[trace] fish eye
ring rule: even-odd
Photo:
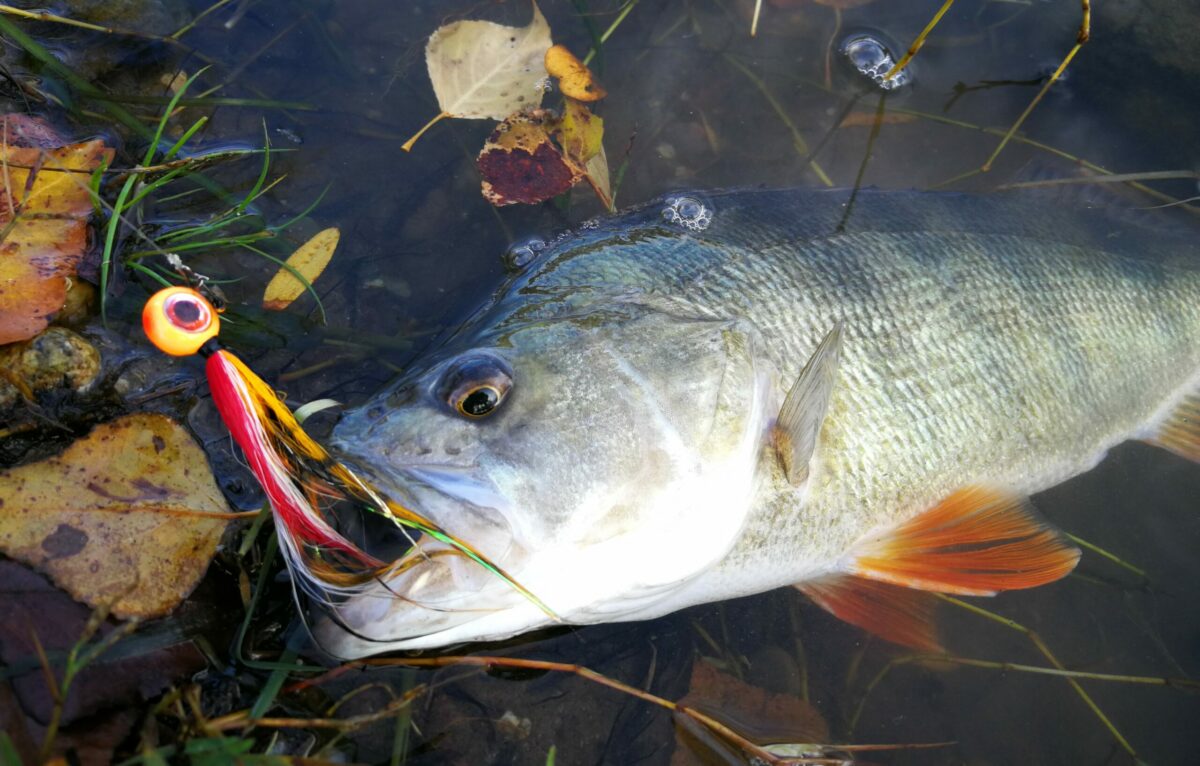
[[[210,303],[196,291],[186,287],[172,287],[158,291],[146,304],[143,311],[143,327],[150,340],[161,350],[171,355],[182,356],[196,353],[204,343],[217,335],[219,328],[219,317]]]
[[[512,386],[511,372],[506,364],[498,358],[487,354],[476,354],[457,359],[444,372],[438,386],[439,397],[458,414],[469,419],[481,419],[493,413],[503,402]]]

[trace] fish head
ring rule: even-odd
[[[389,494],[476,550],[534,596],[524,595],[494,572],[426,537],[407,553],[396,573],[339,606],[338,619],[318,635],[332,652],[344,656],[502,638],[554,622],[589,623],[665,613],[671,595],[717,562],[733,546],[749,508],[764,423],[764,376],[755,359],[752,336],[735,322],[682,318],[636,305],[521,323],[454,343],[372,402],[346,416],[335,433],[335,447]]]

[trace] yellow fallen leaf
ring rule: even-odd
[[[568,97],[564,103],[563,114],[558,125],[558,138],[565,157],[574,164],[581,167],[598,154],[602,147],[603,129],[603,120],[589,110],[586,104]]]
[[[205,572],[227,522],[224,518],[204,518],[207,513],[222,514],[228,509],[208,467],[204,453],[183,428],[162,414],[138,413],[99,426],[60,455],[39,462],[0,471],[0,552],[43,571],[74,597],[93,606],[111,605],[116,617],[150,617],[166,614],[190,592]]]
[[[286,261],[286,265],[305,278],[310,284],[315,281],[329,263],[340,239],[340,230],[332,226],[319,232],[299,247]],[[267,285],[263,300],[263,308],[269,310],[284,310],[306,290],[306,285],[287,268],[281,268]]]
[[[584,102],[592,102],[604,98],[607,94],[604,88],[598,83],[589,69],[566,47],[560,44],[547,49],[544,58],[545,70],[558,81],[559,87],[564,96]]]
[[[88,184],[91,172],[112,157],[112,151],[99,140],[53,149],[26,148],[0,145],[0,323],[0,344],[28,339],[47,327],[51,316],[64,305],[68,279],[74,275],[87,246],[87,219],[93,209]]]
[[[550,27],[534,1],[532,21],[527,27],[519,28],[479,20],[465,20],[442,26],[431,35],[426,46],[427,68],[441,112],[401,147],[407,151],[430,126],[447,117],[502,120],[514,112],[540,103],[542,92],[540,85],[546,74],[543,64],[544,52],[552,45]]]

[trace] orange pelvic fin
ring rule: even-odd
[[[899,587],[850,575],[834,575],[794,586],[818,605],[840,619],[863,629],[886,640],[923,651],[939,652],[943,650],[937,638],[934,621],[935,597],[926,592]]]
[[[1060,579],[1073,570],[1081,552],[1038,516],[1024,497],[977,486],[958,490],[929,510],[883,534],[870,536],[856,543],[849,553],[853,558],[848,572],[865,578],[921,590],[964,595],[992,595],[1000,591],[1035,587]]]
[[[1170,414],[1153,437],[1146,441],[1151,444],[1168,450],[1179,456],[1195,462],[1200,462],[1200,394],[1194,394],[1186,397]]]

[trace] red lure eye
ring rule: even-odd
[[[163,309],[168,319],[175,327],[188,332],[196,332],[204,329],[212,322],[212,316],[207,305],[189,294],[177,294],[169,297],[164,303]]]

